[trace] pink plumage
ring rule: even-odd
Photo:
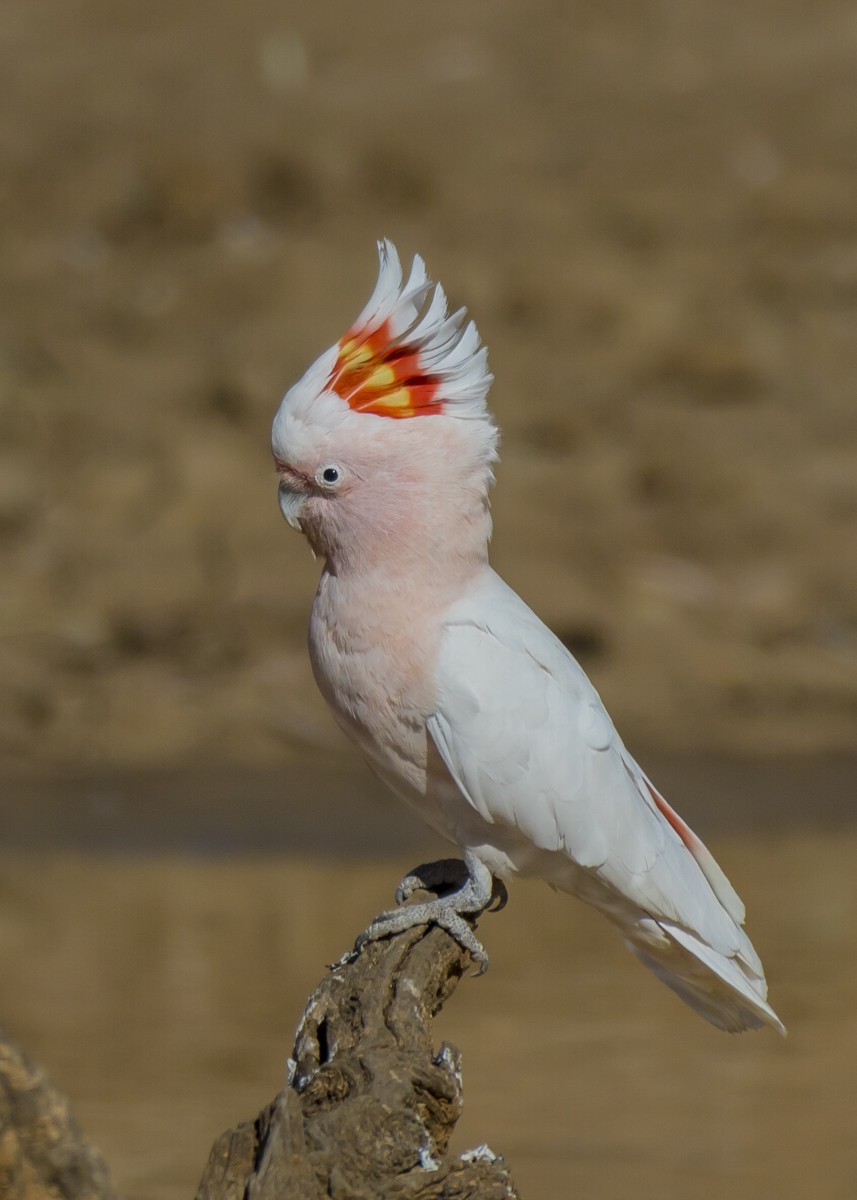
[[[485,402],[491,381],[484,347],[463,309],[449,314],[443,289],[430,282],[419,257],[405,279],[392,244],[382,242],[377,288],[346,336],[317,360],[285,397],[274,420],[272,444],[280,480],[280,509],[325,561],[310,623],[310,651],[316,679],[332,713],[384,781],[462,852],[470,877],[457,894],[380,918],[370,937],[407,924],[436,920],[485,958],[461,914],[476,910],[490,896],[493,877],[537,876],[597,907],[617,928],[636,955],[707,1020],[728,1031],[782,1024],[768,1003],[761,962],[743,929],[744,907],[709,851],[663,798],[625,748],[594,688],[572,656],[488,564],[489,499],[498,434]]]

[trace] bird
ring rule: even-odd
[[[770,1004],[761,960],[744,930],[745,907],[709,851],[666,800],[625,747],[596,690],[568,649],[489,565],[488,550],[492,526],[489,500],[498,454],[498,429],[486,403],[491,382],[486,350],[464,307],[451,312],[443,286],[431,280],[418,254],[406,275],[391,241],[378,241],[379,277],[369,300],[347,332],[313,363],[285,395],[272,422],[272,446],[280,509],[288,524],[302,533],[323,566],[311,613],[308,646],[315,680],[336,722],[356,744],[378,777],[461,853],[466,871],[453,889],[423,903],[403,905],[417,888],[443,882],[425,871],[406,876],[396,893],[400,908],[379,915],[357,944],[413,926],[437,924],[448,930],[484,969],[488,957],[466,917],[505,899],[505,884],[517,877],[538,877],[602,912],[641,962],[712,1025],[732,1033],[767,1026],[786,1033]]]

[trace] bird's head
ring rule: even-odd
[[[476,328],[462,309],[449,314],[444,289],[428,280],[422,260],[417,256],[406,280],[393,244],[379,242],[380,276],[370,300],[347,333],[315,362],[285,396],[273,422],[272,449],[279,477],[279,505],[288,523],[306,534],[314,551],[333,561],[377,560],[379,556],[419,554],[428,561],[442,553],[469,553],[465,547],[479,543],[484,555],[490,530],[487,495],[499,436],[485,402],[492,379]]]

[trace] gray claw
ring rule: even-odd
[[[359,947],[356,942],[354,947],[346,951],[341,955],[340,959],[333,963],[327,964],[327,970],[334,971],[342,967],[346,966],[355,961],[359,953]]]
[[[498,877],[494,876],[491,901],[486,911],[499,912],[506,907],[508,900],[508,890],[504,882]]]
[[[395,901],[398,906],[404,905],[407,901],[416,891],[421,890],[423,885],[421,879],[416,874],[409,874],[402,879],[396,889],[395,896]]]

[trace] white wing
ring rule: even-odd
[[[634,951],[703,1015],[726,1028],[743,1028],[764,1022],[783,1028],[765,1001],[764,975],[757,955],[742,928],[743,905],[711,855],[662,798],[626,750],[596,692],[574,658],[513,591],[490,570],[473,590],[451,609],[445,622],[438,671],[439,702],[427,725],[440,754],[465,799],[489,823],[516,829],[541,850],[546,879],[600,907],[620,928]]]

